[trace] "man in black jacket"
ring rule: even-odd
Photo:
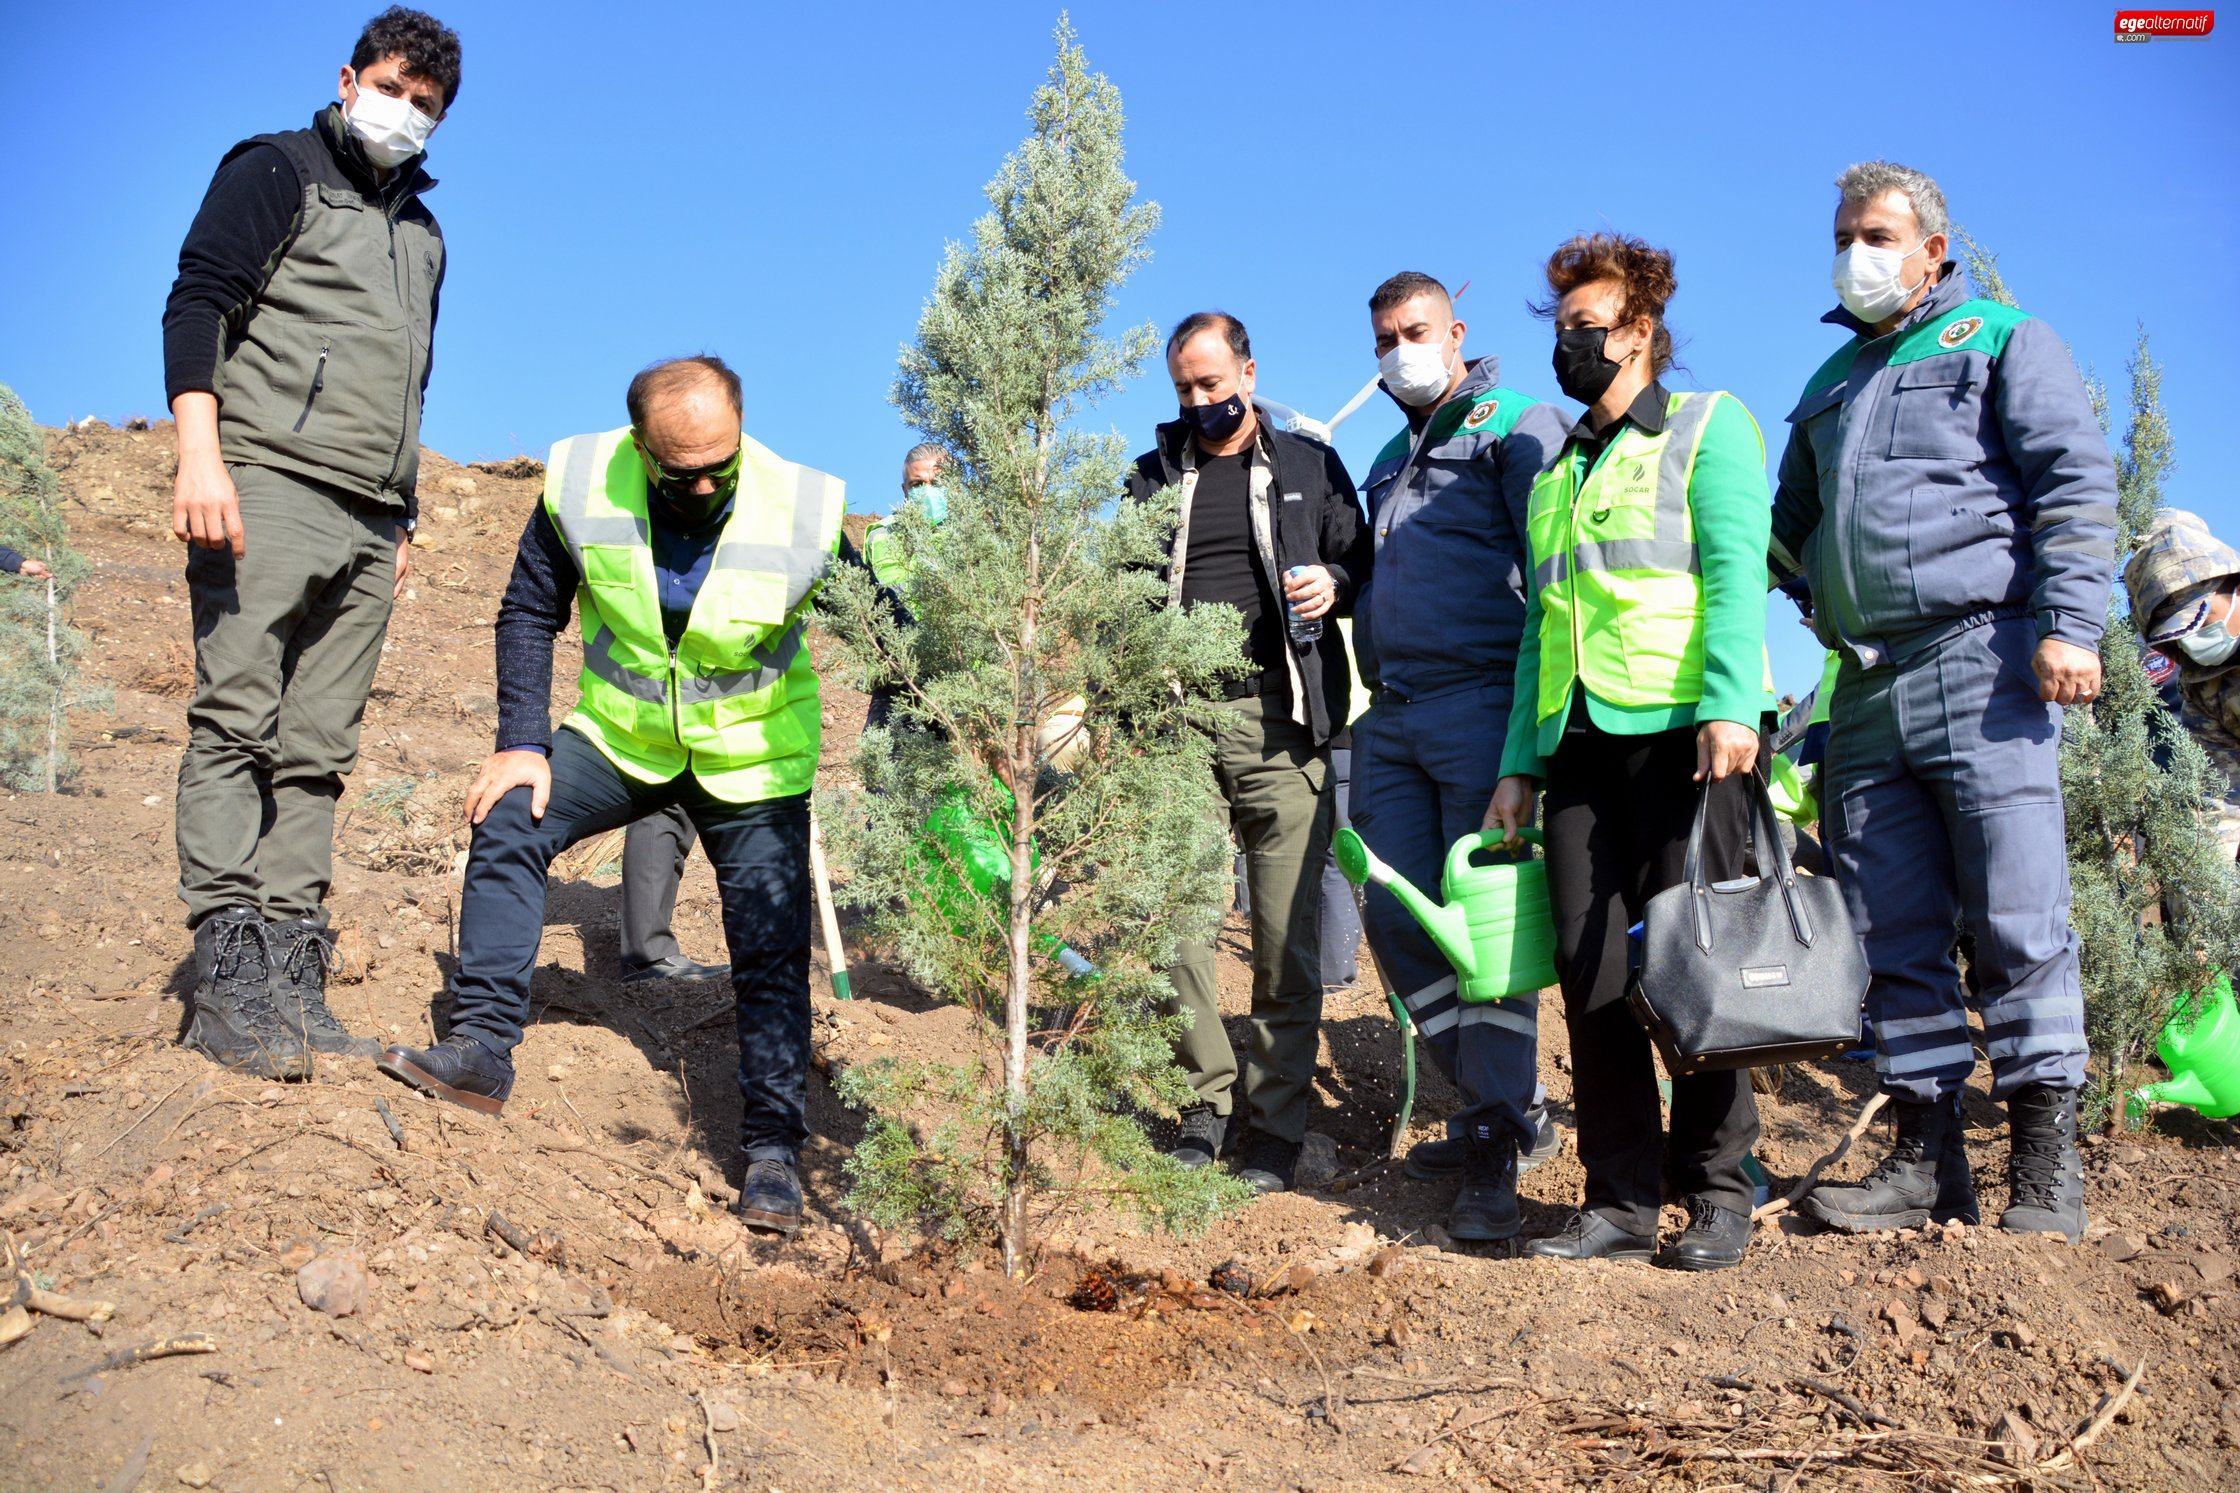
[[[225,154],[185,240],[164,317],[164,373],[179,440],[172,527],[189,546],[187,570],[198,669],[176,805],[180,892],[195,939],[198,978],[186,1043],[223,1065],[267,1079],[309,1077],[313,1051],[372,1057],[379,1044],[351,1036],[325,1007],[324,980],[333,941],[325,922],[335,804],[351,767],[394,596],[402,589],[415,510],[420,418],[445,257],[441,232],[420,199],[431,186],[420,151],[459,91],[459,39],[430,16],[394,7],[369,23],[339,75],[338,97],[304,128],[245,140]]]
[[[1332,832],[1326,744],[1346,723],[1350,681],[1343,643],[1328,619],[1348,611],[1371,558],[1352,483],[1333,450],[1306,437],[1272,430],[1252,405],[1256,371],[1244,326],[1223,312],[1202,312],[1181,321],[1166,349],[1182,417],[1157,428],[1157,446],[1137,460],[1128,485],[1138,499],[1173,485],[1181,490],[1180,516],[1167,569],[1170,605],[1231,605],[1242,615],[1252,672],[1228,682],[1214,734],[1214,792],[1245,849],[1253,941],[1252,1035],[1242,1075],[1247,1128],[1237,1148],[1239,1174],[1262,1193],[1290,1187],[1305,1133],[1321,1018],[1319,878]],[[1188,1165],[1206,1165],[1223,1149],[1239,1067],[1217,1010],[1213,943],[1184,947],[1171,974],[1177,1008],[1192,1021],[1176,1053],[1200,1101],[1184,1113],[1176,1158]]]

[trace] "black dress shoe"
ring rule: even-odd
[[[1669,1262],[1675,1268],[1696,1271],[1708,1271],[1733,1267],[1742,1261],[1754,1229],[1748,1214],[1722,1207],[1699,1195],[1686,1199],[1691,1224],[1671,1250]]]
[[[680,954],[649,963],[624,965],[619,982],[625,984],[668,979],[710,981],[728,977],[732,972],[728,965],[705,964],[697,962]]]
[[[803,1214],[803,1203],[795,1167],[791,1162],[773,1157],[751,1160],[733,1211],[749,1229],[790,1237],[799,1231]]]
[[[1526,1253],[1537,1257],[1571,1260],[1604,1259],[1626,1261],[1648,1261],[1656,1246],[1655,1236],[1629,1233],[1599,1213],[1583,1209],[1575,1212],[1558,1234],[1531,1241],[1526,1247]]]
[[[516,1078],[512,1064],[469,1036],[454,1033],[428,1049],[417,1049],[396,1045],[387,1048],[376,1064],[378,1070],[421,1091],[485,1114],[499,1115]]]

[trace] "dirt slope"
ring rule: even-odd
[[[1335,1183],[1262,1203],[1201,1241],[1146,1240],[1094,1227],[1021,1285],[878,1238],[837,1208],[856,1121],[813,1086],[812,1226],[788,1246],[753,1242],[725,1218],[733,1043],[718,990],[614,984],[614,879],[594,864],[555,882],[517,1095],[502,1123],[422,1102],[362,1066],[327,1065],[314,1085],[240,1083],[175,1047],[190,950],[172,891],[171,811],[191,667],[180,551],[167,532],[171,431],[93,427],[52,435],[78,541],[99,566],[78,611],[115,710],[71,722],[84,770],[71,794],[0,802],[0,1216],[40,1288],[116,1303],[113,1319],[84,1325],[45,1315],[0,1360],[0,1486],[50,1488],[778,1488],[1482,1486],[2240,1488],[2240,1312],[2231,1127],[2186,1116],[2087,1153],[2095,1236],[2079,1249],[1980,1230],[1843,1241],[1769,1221],[1744,1268],[1703,1279],[1625,1265],[1577,1269],[1436,1247],[1446,1194],[1379,1165],[1399,1084],[1391,1020],[1365,988],[1331,1001],[1316,1128],[1335,1142]],[[335,905],[352,963],[334,1005],[358,1030],[418,1039],[453,944],[459,794],[492,741],[489,623],[538,479],[456,466],[430,452],[412,595],[399,606],[341,826]],[[849,1006],[817,993],[819,1062],[963,1049],[966,1021],[873,964]],[[1764,1160],[1783,1188],[1835,1141],[1872,1086],[1861,1065],[1796,1069],[1764,1104]],[[304,1305],[295,1272],[320,1257],[364,1266],[363,1309],[331,1318]],[[1552,1229],[1580,1184],[1570,1153],[1525,1178],[1527,1232]],[[678,914],[688,952],[721,957],[712,877],[695,857]],[[1998,1114],[1978,1092],[1970,1106],[1987,1214],[2004,1203]],[[105,1354],[180,1333],[207,1333],[216,1351],[87,1374]],[[863,701],[828,679],[826,772],[841,771]],[[2138,1392],[2083,1451],[2066,1442],[2142,1361]],[[1561,1021],[1549,1000],[1543,1068],[1561,1113],[1571,1105]],[[1205,1289],[1211,1267],[1234,1260],[1265,1292],[1248,1301]],[[1224,1008],[1244,1011],[1240,929],[1230,928]],[[1417,1124],[1426,1135],[1451,1096],[1433,1079]]]

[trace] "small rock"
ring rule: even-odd
[[[964,1295],[967,1288],[962,1279],[952,1278],[941,1286],[941,1295],[945,1298],[953,1300]]]
[[[984,1414],[991,1418],[1001,1417],[1009,1412],[1012,1407],[1008,1398],[999,1391],[991,1394],[984,1407]]]
[[[296,1273],[297,1290],[305,1304],[332,1317],[342,1317],[362,1311],[368,1299],[369,1285],[362,1259],[353,1252],[317,1258],[302,1266]]]
[[[291,1271],[299,1271],[314,1260],[318,1253],[316,1242],[308,1237],[298,1237],[288,1242],[279,1252],[278,1261],[282,1268]]]
[[[946,1398],[963,1398],[971,1393],[968,1383],[960,1379],[951,1378],[943,1381],[939,1388],[939,1393]]]
[[[2039,1447],[2039,1437],[2026,1420],[2011,1410],[2002,1415],[1995,1428],[1994,1433],[2001,1459],[2011,1466],[2020,1468],[2034,1465]]]
[[[1837,1271],[1837,1279],[1840,1286],[1847,1287],[1853,1286],[1857,1282],[1858,1276],[1856,1271],[1847,1268]]]
[[[1450,1234],[1440,1224],[1430,1224],[1423,1230],[1423,1239],[1434,1248],[1446,1252],[1455,1251],[1455,1242]]]
[[[198,1489],[208,1487],[213,1480],[213,1473],[206,1463],[198,1461],[177,1468],[175,1472],[176,1481],[185,1486]]]
[[[1951,1309],[1949,1305],[1944,1299],[1933,1296],[1921,1304],[1920,1313],[1922,1321],[1933,1330],[1941,1331],[1949,1320]]]
[[[2135,1232],[2116,1232],[2105,1236],[2100,1242],[2100,1250],[2108,1260],[2119,1262],[2131,1260],[2145,1251],[2147,1244],[2145,1237]]]
[[[1371,1260],[1366,1269],[1371,1278],[1384,1279],[1394,1276],[1404,1268],[1407,1262],[1405,1248],[1397,1243],[1381,1249]]]
[[[717,1433],[732,1433],[739,1429],[741,1422],[740,1413],[735,1406],[720,1400],[710,1400],[708,1404],[709,1422]]]
[[[2185,1306],[2191,1295],[2185,1286],[2174,1280],[2165,1280],[2152,1285],[2149,1293],[2158,1310],[2167,1315],[2174,1314]]]
[[[2194,1259],[2192,1264],[2205,1285],[2218,1285],[2231,1279],[2235,1275],[2236,1263],[2232,1257],[2219,1254],[2204,1254]]]
[[[1306,1134],[1294,1175],[1294,1186],[1301,1189],[1318,1189],[1326,1187],[1336,1178],[1338,1169],[1336,1144],[1333,1138],[1325,1133],[1310,1131]]]
[[[1306,1264],[1292,1266],[1286,1273],[1283,1280],[1283,1289],[1294,1294],[1307,1290],[1317,1278],[1317,1273],[1313,1266]]]
[[[431,1355],[417,1350],[409,1350],[404,1353],[402,1362],[410,1369],[423,1374],[433,1374],[435,1365]]]

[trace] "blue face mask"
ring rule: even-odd
[[[947,513],[947,498],[945,490],[940,485],[929,483],[919,483],[907,487],[905,493],[906,501],[916,502],[931,524],[939,525],[944,521]]]

